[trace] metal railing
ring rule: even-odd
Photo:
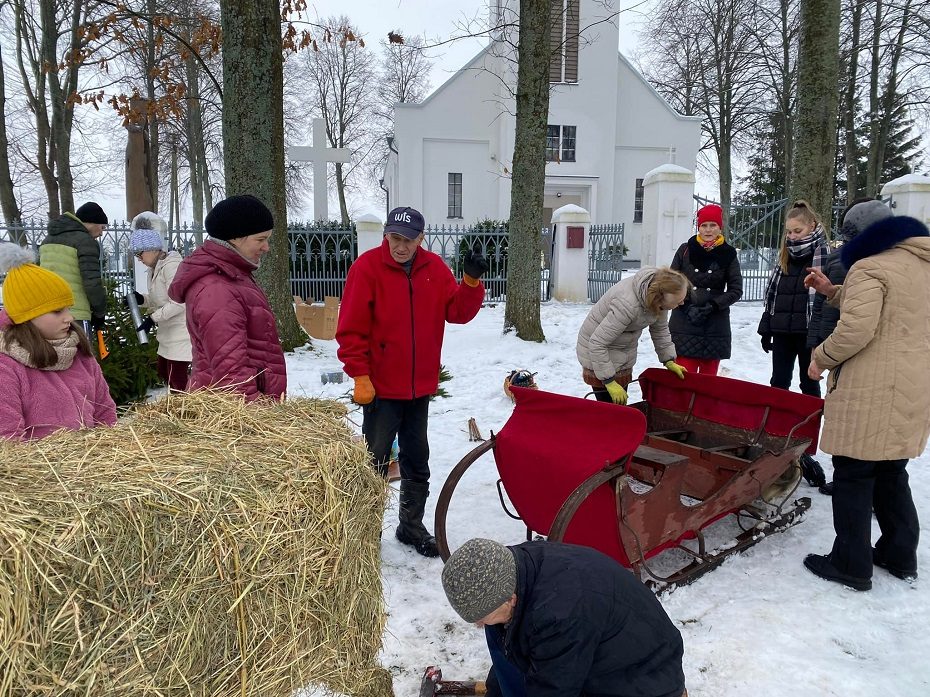
[[[597,302],[608,289],[620,280],[624,269],[624,257],[628,250],[624,243],[624,224],[592,225],[589,230],[588,271],[588,298],[593,303]]]
[[[342,296],[349,268],[357,257],[357,237],[354,224],[349,226],[291,223],[288,228],[292,294],[309,301],[320,300],[326,296]],[[508,226],[427,226],[423,246],[444,258],[457,278],[461,279],[464,254],[473,247],[479,249],[489,262],[489,270],[484,279],[487,301],[501,301],[506,300],[508,239]],[[124,294],[132,287],[134,265],[129,243],[131,230],[129,222],[113,222],[98,240],[101,247],[101,272],[105,281],[115,284],[118,293]],[[11,241],[37,249],[47,234],[47,222],[30,220],[11,226],[0,225],[0,240]],[[167,247],[187,256],[203,243],[205,234],[202,228],[186,224],[166,232]],[[549,299],[549,280],[548,257],[541,254],[541,299]],[[549,241],[548,230],[542,229],[543,239]]]

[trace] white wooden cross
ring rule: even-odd
[[[292,161],[313,162],[314,216],[316,220],[328,220],[328,191],[327,166],[328,162],[339,163],[345,163],[351,161],[351,151],[346,148],[328,148],[327,143],[324,120],[320,118],[314,118],[312,124],[312,146],[293,146],[288,148],[288,156]]]

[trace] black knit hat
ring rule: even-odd
[[[246,194],[228,197],[216,204],[208,214],[205,220],[205,227],[210,237],[226,241],[268,231],[274,228],[274,221],[272,213],[262,201],[254,196]]]
[[[467,622],[473,623],[485,617],[509,600],[516,591],[516,564],[514,556],[510,549],[494,541],[475,537],[465,543],[451,555],[443,568],[441,579],[445,593],[454,610]]]
[[[75,211],[75,216],[84,223],[100,224],[107,225],[109,222],[106,214],[100,205],[95,202],[90,201],[85,203]]]

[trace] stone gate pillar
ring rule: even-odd
[[[672,164],[664,164],[652,170],[645,175],[643,186],[642,262],[646,266],[666,266],[670,264],[677,249],[693,233],[694,199],[695,175],[688,169]]]
[[[363,214],[356,219],[356,227],[358,254],[360,256],[367,251],[380,246],[382,242],[384,225],[378,216],[371,214]]]
[[[893,180],[884,185],[881,191],[882,198],[891,197],[894,215],[904,215],[916,218],[925,224],[930,226],[930,177],[916,174],[908,174]]]
[[[569,302],[586,302],[588,298],[588,256],[591,219],[589,212],[577,205],[570,204],[554,210],[552,218],[553,251],[550,269],[551,279],[551,299]]]

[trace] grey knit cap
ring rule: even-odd
[[[516,565],[514,556],[510,549],[497,542],[488,539],[476,538],[468,541],[453,553],[442,570],[442,584],[447,597],[454,610],[467,622],[474,623],[491,613],[510,599],[516,590]]]
[[[876,199],[859,203],[850,207],[843,219],[839,236],[845,241],[851,240],[874,223],[894,215],[888,206]]]

